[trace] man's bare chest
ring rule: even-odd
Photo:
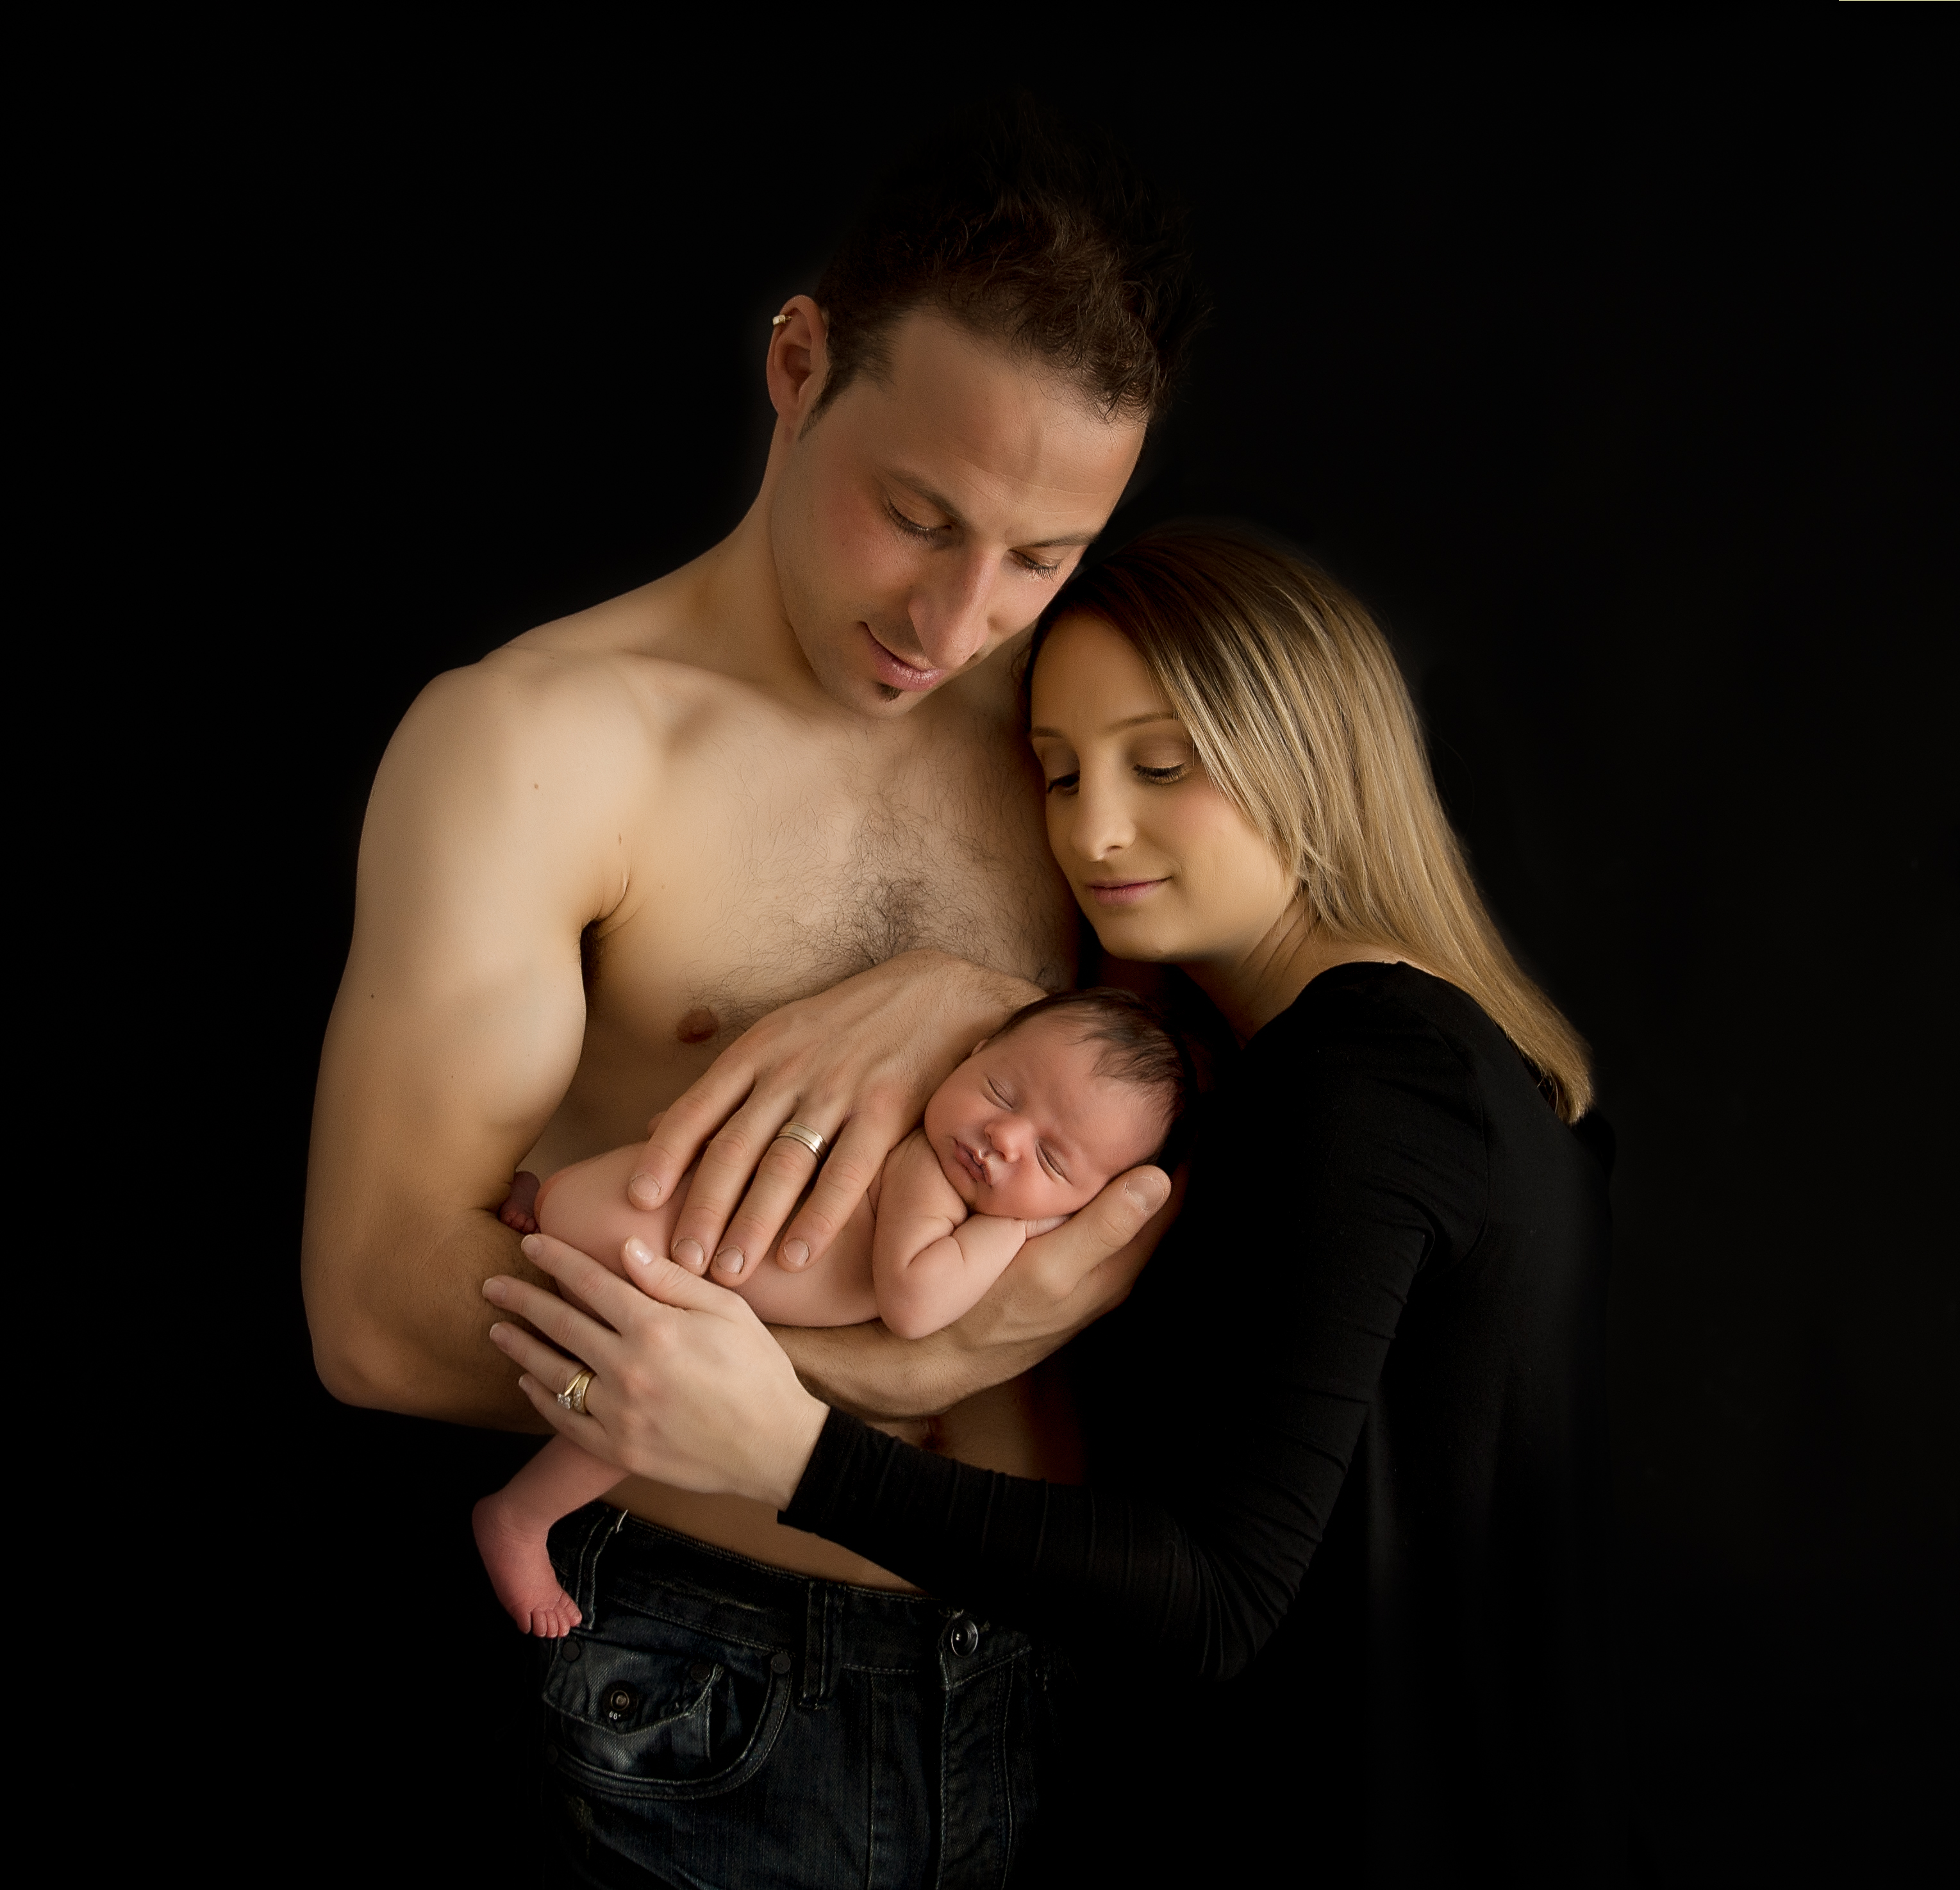
[[[787,746],[734,773],[711,766],[642,837],[616,921],[597,926],[588,950],[588,1002],[593,1017],[658,1055],[674,1043],[718,1048],[769,1010],[914,949],[936,948],[1058,988],[1073,977],[1074,909],[1045,845],[1039,775],[1018,745],[998,746],[922,756],[878,774]]]

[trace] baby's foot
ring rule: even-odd
[[[498,1218],[504,1224],[523,1235],[536,1233],[539,1227],[533,1211],[541,1184],[539,1176],[527,1171],[520,1171],[514,1177],[510,1195],[498,1211]]]
[[[530,1530],[514,1516],[504,1491],[481,1499],[472,1512],[475,1538],[498,1599],[522,1630],[543,1638],[564,1638],[582,1619],[581,1612],[558,1583],[551,1566],[543,1534]]]

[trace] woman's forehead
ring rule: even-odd
[[[1111,725],[1140,725],[1153,720],[1175,719],[1175,711],[1143,660],[1128,641],[1099,617],[1083,612],[1065,615],[1052,630],[1039,654],[1030,686],[1032,736],[1104,732]],[[1093,718],[1093,729],[1083,725]]]

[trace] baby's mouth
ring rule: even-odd
[[[961,1161],[976,1182],[984,1185],[988,1182],[988,1177],[985,1165],[975,1152],[956,1139],[955,1147]]]

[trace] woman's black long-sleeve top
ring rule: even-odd
[[[1354,1465],[1367,1577],[1352,1629],[1367,1645],[1369,1717],[1394,1744],[1475,1742],[1500,1770],[1539,1777],[1553,1745],[1597,1742],[1605,1499],[1603,1330],[1608,1239],[1605,1172],[1589,1145],[1558,1118],[1508,1039],[1459,989],[1407,966],[1360,963],[1328,971],[1252,1040],[1214,1096],[1195,1146],[1186,1204],[1127,1304],[1093,1334],[1103,1395],[1088,1408],[1093,1483],[1077,1488],[1006,1477],[922,1452],[834,1411],[783,1521],[838,1542],[976,1612],[1038,1632],[1153,1646],[1162,1663],[1218,1678],[1244,1669],[1290,1611]]]

